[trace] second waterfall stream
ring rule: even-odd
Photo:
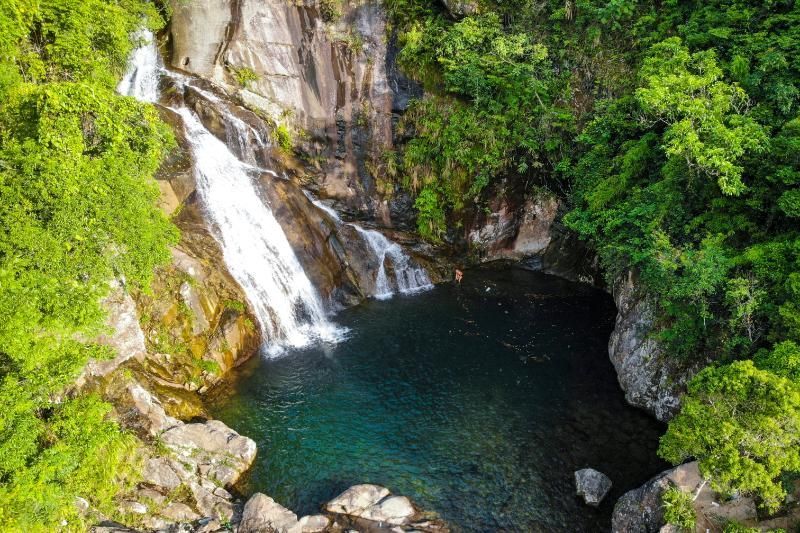
[[[277,355],[289,348],[299,348],[318,341],[335,342],[341,339],[344,331],[329,320],[320,296],[305,273],[284,232],[258,188],[261,173],[271,171],[254,166],[256,158],[237,143],[238,155],[206,128],[194,111],[183,105],[173,109],[183,121],[194,162],[194,174],[198,197],[215,236],[221,246],[225,262],[231,274],[243,289],[257,317],[265,341],[265,352],[270,355]],[[395,292],[410,293],[432,287],[426,272],[411,261],[398,245],[374,230],[367,230],[353,224],[376,257],[378,263],[374,297],[388,298]],[[187,78],[164,69],[152,33],[143,30],[138,36],[143,44],[132,53],[127,73],[117,89],[122,93],[153,104],[159,100],[158,80],[162,74],[169,76],[179,85],[187,83]],[[227,121],[236,130],[248,127],[231,114]],[[385,268],[387,258],[391,260],[394,272],[394,283],[390,283]],[[238,133],[255,136],[260,141],[257,131]]]

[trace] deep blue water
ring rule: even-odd
[[[301,515],[317,512],[321,505],[352,484],[370,482],[386,486],[394,493],[409,496],[424,509],[435,511],[460,531],[600,531],[609,529],[611,509],[617,496],[640,484],[664,467],[654,454],[662,426],[625,403],[607,354],[607,340],[615,319],[613,301],[603,292],[545,275],[513,270],[468,271],[462,286],[444,285],[424,294],[370,302],[336,315],[336,322],[351,329],[349,339],[337,345],[297,351],[275,360],[255,359],[238,371],[229,390],[218,395],[211,414],[258,442],[259,453],[247,489],[266,493]],[[573,470],[589,466],[607,473],[615,483],[611,494],[599,509],[588,508],[574,494]]]

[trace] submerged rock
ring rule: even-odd
[[[610,478],[604,474],[592,468],[586,468],[574,472],[575,478],[577,494],[582,497],[585,503],[592,506],[598,506],[609,492],[612,486],[612,482]]]

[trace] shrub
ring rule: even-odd
[[[293,137],[289,128],[284,124],[278,124],[273,130],[273,136],[278,145],[284,152],[289,153],[293,150]]]
[[[104,514],[114,513],[113,495],[133,475],[130,454],[134,441],[108,417],[111,407],[95,395],[65,395],[65,387],[72,383],[90,358],[101,359],[113,356],[110,350],[87,341],[102,331],[103,315],[100,303],[112,279],[124,279],[129,288],[147,289],[156,265],[170,260],[168,246],[177,240],[177,231],[156,206],[159,193],[152,176],[174,140],[153,107],[114,93],[132,45],[129,37],[144,23],[156,30],[161,21],[152,4],[143,0],[64,0],[41,2],[10,0],[0,6],[0,233],[0,522],[5,531],[85,530],[74,501],[79,495]]]
[[[662,503],[665,521],[680,528],[683,532],[692,533],[695,531],[696,516],[691,495],[674,486],[667,489],[662,496]]]
[[[259,76],[254,70],[250,68],[245,66],[240,67],[228,66],[233,73],[234,77],[236,81],[241,87],[246,88],[248,87],[250,83],[254,82],[259,80]]]

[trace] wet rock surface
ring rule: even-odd
[[[604,474],[591,468],[587,468],[575,471],[576,494],[581,497],[586,504],[597,507],[609,492],[612,486],[612,482],[610,478]]]

